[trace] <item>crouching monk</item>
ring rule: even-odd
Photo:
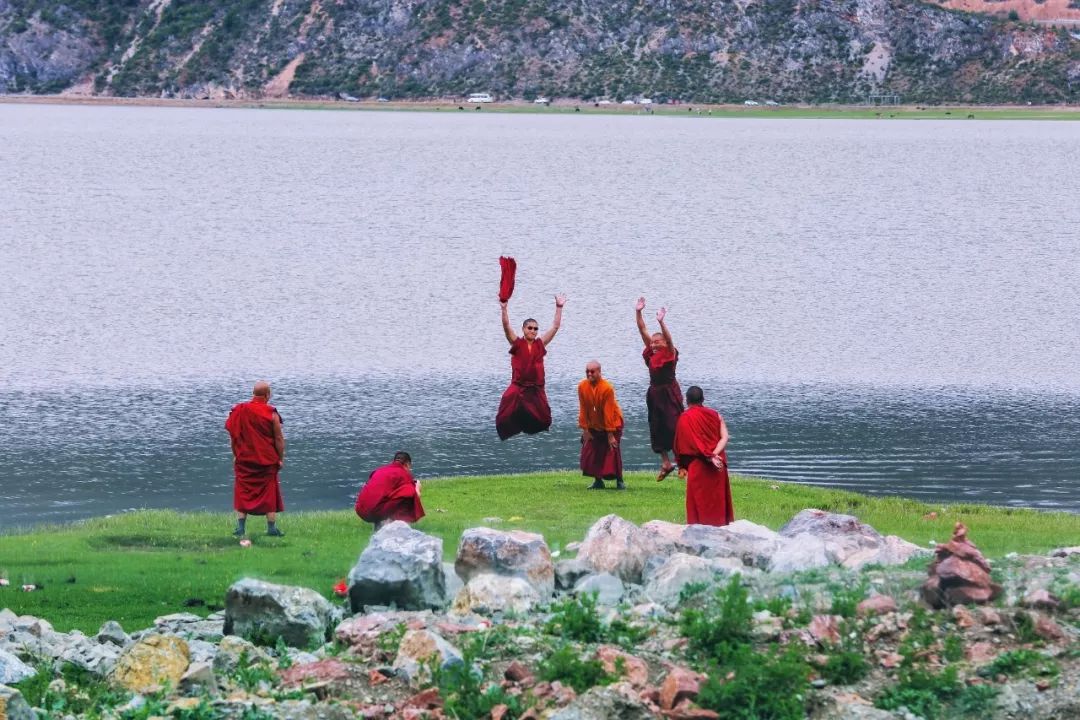
[[[540,337],[538,322],[530,317],[522,324],[523,336],[519,338],[513,330],[509,319],[507,302],[500,302],[503,329],[510,346],[512,376],[510,384],[502,396],[496,418],[496,429],[500,440],[505,440],[519,433],[534,434],[547,431],[551,424],[551,413],[545,389],[544,360],[546,349],[560,328],[566,295],[557,295],[555,299],[556,309],[551,327]]]
[[[392,462],[372,472],[367,482],[361,489],[357,497],[355,508],[357,515],[366,522],[374,523],[377,531],[384,523],[397,520],[413,523],[424,517],[425,513],[420,498],[420,484],[414,478],[411,472],[412,467],[410,454],[403,451],[395,452]]]
[[[241,537],[246,534],[246,515],[265,515],[267,519],[267,534],[273,536],[285,535],[276,526],[276,514],[284,509],[278,476],[284,460],[285,446],[281,417],[276,408],[269,404],[271,393],[269,384],[260,380],[254,386],[252,400],[234,405],[224,425],[230,436],[234,463],[234,509],[238,518],[234,535]]]
[[[687,410],[681,414],[677,423],[674,444],[680,476],[686,478],[686,503],[687,523],[721,526],[734,522],[733,506],[727,466],[726,446],[729,440],[728,430],[722,417],[714,410],[703,405],[704,397],[701,387],[693,386],[686,391]]]

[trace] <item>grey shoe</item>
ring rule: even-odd
[[[275,527],[267,530],[266,535],[276,537],[284,537],[286,533]]]
[[[616,483],[616,489],[619,490],[624,490],[627,488],[626,487],[623,480],[622,479],[618,479]]]
[[[606,489],[606,487],[603,481],[597,478],[590,487],[586,488],[591,490]]]

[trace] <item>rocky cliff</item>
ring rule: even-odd
[[[950,10],[912,0],[215,0],[0,0],[0,93],[82,92],[102,95],[172,97],[384,96],[394,98],[454,97],[481,90],[505,98],[541,95],[590,99],[647,96],[697,102],[734,102],[749,98],[787,102],[853,102],[872,92],[900,93],[905,102],[1075,102],[1080,100],[1080,28],[1028,24]]]

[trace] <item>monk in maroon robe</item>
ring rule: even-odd
[[[395,454],[392,462],[373,471],[357,496],[355,507],[356,514],[367,522],[374,523],[377,531],[385,522],[399,520],[412,523],[424,517],[425,513],[420,498],[420,485],[414,478],[411,472],[411,457],[408,452],[400,451]]]
[[[703,405],[704,397],[700,387],[691,386],[686,393],[687,409],[679,418],[676,429],[674,448],[679,468],[679,476],[687,478],[686,501],[687,523],[722,526],[735,521],[727,466],[726,447],[730,438],[724,420],[716,411]]]
[[[254,387],[252,400],[233,406],[224,426],[230,435],[234,462],[234,508],[237,518],[237,526],[233,534],[241,538],[246,533],[246,519],[248,514],[267,516],[267,534],[273,536],[285,535],[276,526],[276,514],[284,509],[278,475],[284,459],[285,443],[280,414],[269,402],[271,391],[268,383],[260,380]]]
[[[676,424],[683,410],[682,392],[675,376],[678,354],[665,321],[666,309],[662,307],[656,314],[662,332],[649,334],[642,312],[645,307],[645,297],[639,297],[636,306],[636,323],[645,346],[643,357],[650,374],[650,384],[646,396],[651,449],[661,457],[661,468],[656,481],[664,480],[676,467],[668,455],[673,449]]]
[[[509,318],[507,302],[500,302],[503,329],[510,346],[512,376],[510,384],[502,396],[496,419],[496,429],[500,440],[505,440],[519,433],[534,434],[549,430],[551,423],[551,413],[544,386],[544,358],[548,346],[561,326],[562,309],[566,301],[566,295],[557,295],[554,319],[550,328],[540,337],[537,320],[529,318],[522,325],[523,336],[519,337],[512,329]]]

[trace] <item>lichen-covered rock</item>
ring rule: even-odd
[[[270,657],[266,652],[252,643],[240,637],[230,635],[222,638],[212,661],[212,666],[215,672],[226,675],[233,673],[240,664],[241,658],[246,658],[248,662],[270,662]]]
[[[728,577],[733,573],[747,570],[740,561],[730,558],[722,558],[708,559],[684,553],[675,553],[655,565],[650,564],[646,572],[644,594],[651,600],[669,609],[678,606],[683,589],[688,585],[693,584],[713,585],[720,579]]]
[[[122,648],[127,645],[130,639],[118,622],[110,620],[102,624],[95,638],[100,643],[109,643]]]
[[[595,594],[598,605],[618,605],[625,593],[625,588],[621,580],[617,577],[608,573],[600,573],[582,577],[573,588],[575,595]]]
[[[869,564],[890,565],[901,564],[920,554],[928,555],[929,551],[895,536],[885,537],[870,526],[860,522],[855,517],[812,509],[806,509],[797,514],[779,530],[778,534],[790,553],[797,554],[799,546],[813,542],[810,538],[815,538],[823,543],[829,563],[857,569]]]
[[[460,651],[437,633],[426,630],[414,630],[406,633],[401,640],[393,665],[394,669],[403,674],[411,681],[419,678],[424,674],[425,666],[436,666],[445,669],[455,664],[461,664],[463,660]]]
[[[18,683],[35,675],[36,671],[13,654],[0,649],[0,684],[7,685]]]
[[[608,515],[597,521],[589,530],[578,552],[578,558],[597,571],[611,573],[625,582],[640,584],[644,567],[649,558],[661,553],[666,549],[673,549],[673,545],[665,542],[663,536],[649,532],[616,515]]]
[[[459,577],[466,583],[473,577],[482,574],[492,574],[521,577],[533,586],[542,599],[550,598],[554,590],[554,568],[549,548],[541,535],[520,531],[502,531],[481,527],[466,530],[461,536],[454,567]]]
[[[458,594],[453,604],[453,612],[460,615],[472,612],[482,615],[510,612],[520,614],[527,613],[543,601],[534,587],[522,578],[486,574],[473,577]]]
[[[110,681],[116,686],[137,693],[146,693],[151,692],[167,684],[174,687],[178,685],[189,665],[189,651],[186,641],[176,636],[151,634],[143,638],[123,652],[109,676]]]
[[[0,684],[0,720],[36,720],[37,716],[33,710],[17,689]]]
[[[438,609],[447,605],[446,584],[442,561],[442,539],[414,530],[406,522],[396,521],[387,524],[373,535],[370,542],[349,574],[349,597],[353,612],[360,612],[366,606],[395,606],[404,610]]]
[[[226,593],[224,630],[225,634],[238,635],[259,644],[272,645],[280,638],[289,646],[302,648],[321,645],[325,640],[334,616],[333,606],[320,594],[307,588],[279,585],[247,578],[233,584]]]
[[[761,569],[767,569],[780,540],[777,533],[766,527],[744,520],[738,520],[725,526],[687,525],[679,538],[680,549],[685,552],[707,558],[734,558],[740,560],[744,565]]]

